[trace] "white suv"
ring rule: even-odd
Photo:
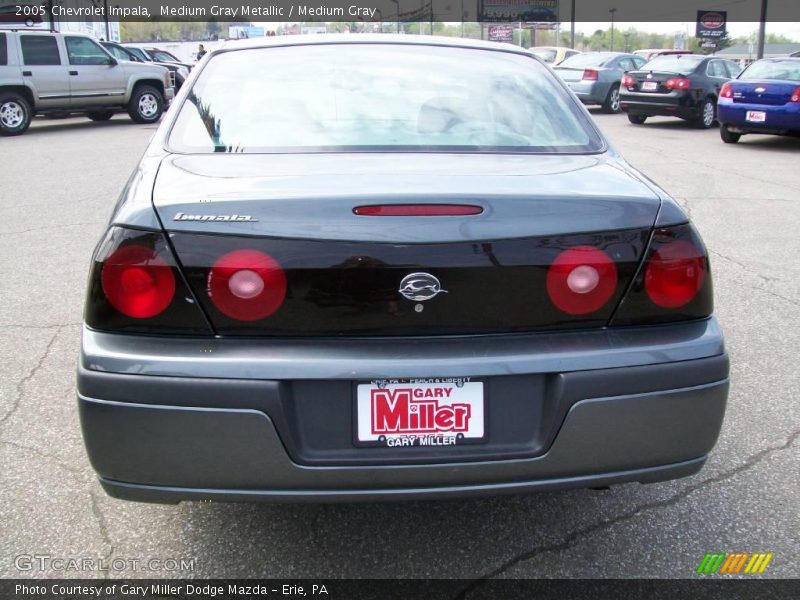
[[[91,37],[79,34],[24,31],[0,31],[0,135],[18,135],[25,132],[35,114],[58,113],[82,113],[96,121],[108,120],[118,111],[125,110],[136,123],[152,123],[157,121],[174,97],[168,69],[157,65],[118,61]]]

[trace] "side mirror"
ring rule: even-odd
[[[117,66],[118,65],[118,61],[117,59],[113,57],[109,57],[108,64],[111,67]]]

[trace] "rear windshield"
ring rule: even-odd
[[[555,61],[558,52],[554,49],[535,49],[531,52],[546,62],[551,63]]]
[[[662,55],[654,58],[643,66],[640,70],[653,71],[658,71],[685,75],[693,72],[704,58],[700,56],[684,55]]]
[[[245,49],[217,54],[205,65],[181,109],[169,137],[169,147],[179,152],[275,152],[387,150],[428,151],[498,151],[564,153],[596,152],[604,148],[600,136],[553,75],[533,58],[514,53],[474,49],[375,43],[371,44],[334,44]]]
[[[559,67],[580,68],[601,66],[613,58],[614,57],[604,54],[595,54],[587,53],[585,54],[578,54],[566,59],[559,64]]]
[[[800,61],[796,60],[788,60],[784,61],[759,61],[752,64],[738,76],[740,80],[751,80],[764,79],[779,80],[800,81]]]

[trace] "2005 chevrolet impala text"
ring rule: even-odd
[[[462,40],[383,35],[291,37],[232,43],[210,53],[187,81],[124,190],[92,261],[78,377],[79,410],[88,454],[106,492],[119,498],[160,502],[188,500],[353,500],[457,496],[667,480],[698,472],[714,445],[722,423],[728,390],[728,361],[713,305],[708,253],[686,215],[667,193],[627,164],[605,140],[582,105],[540,60],[513,46]]]

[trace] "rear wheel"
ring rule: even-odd
[[[700,104],[698,108],[698,115],[694,122],[697,127],[701,129],[708,129],[712,127],[716,119],[716,112],[713,100],[709,99],[705,99]]]
[[[128,112],[131,118],[134,122],[142,124],[153,123],[159,120],[164,110],[164,103],[162,94],[154,87],[145,85],[141,85],[134,90],[130,101],[128,105]]]
[[[4,93],[0,93],[0,135],[7,136],[19,135],[25,132],[30,125],[32,117],[32,111],[28,102],[20,95],[14,92],[8,92]]]
[[[620,112],[620,105],[619,84],[613,84],[609,91],[601,108],[604,113],[616,113]]]
[[[742,135],[740,134],[729,131],[725,125],[720,125],[720,135],[723,142],[728,143],[737,143]]]
[[[644,124],[648,116],[644,115],[628,113],[628,118],[629,122],[633,124],[640,125]]]
[[[111,119],[114,115],[113,111],[109,110],[103,111],[93,111],[86,114],[88,118],[94,121],[107,121]]]

